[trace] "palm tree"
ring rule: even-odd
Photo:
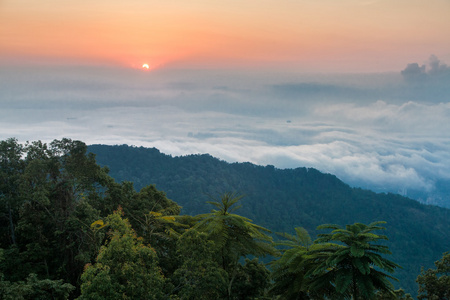
[[[257,256],[274,255],[278,253],[271,243],[272,239],[268,234],[270,230],[252,223],[252,220],[232,213],[242,206],[236,205],[244,196],[229,192],[222,195],[221,199],[212,199],[215,200],[206,202],[213,205],[218,209],[213,209],[211,213],[203,214],[196,216],[199,220],[193,228],[199,231],[207,234],[208,238],[214,242],[216,259],[220,266],[229,274],[228,287],[228,293],[227,297],[231,300],[231,289],[237,270],[240,258],[249,255]]]
[[[398,280],[385,272],[393,273],[396,268],[401,266],[383,257],[382,255],[391,254],[387,246],[373,243],[382,240],[388,240],[385,235],[374,234],[373,231],[386,229],[378,225],[386,223],[381,221],[372,223],[368,225],[357,223],[350,225],[346,225],[345,229],[341,228],[337,225],[321,225],[316,229],[332,229],[331,233],[320,234],[315,243],[322,243],[322,246],[316,251],[311,251],[318,255],[316,260],[318,264],[316,268],[309,274],[314,276],[310,286],[313,290],[321,287],[328,282],[332,282],[335,288],[335,296],[340,299],[373,299],[376,290],[394,293],[394,288],[389,279]]]
[[[285,233],[277,234],[287,239],[275,243],[276,246],[288,247],[281,250],[282,254],[278,260],[275,260],[271,263],[273,284],[270,290],[271,295],[279,295],[284,299],[289,300],[306,299],[310,299],[307,289],[308,289],[308,280],[306,274],[311,266],[308,259],[308,252],[311,246],[315,247],[307,231],[301,227],[295,227],[296,236]]]

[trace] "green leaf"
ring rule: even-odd
[[[351,245],[350,250],[352,256],[356,257],[360,257],[364,256],[365,252],[363,248],[357,243],[355,243]]]

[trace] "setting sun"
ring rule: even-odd
[[[148,70],[149,70],[149,65],[145,63],[145,64],[142,65],[142,68]]]

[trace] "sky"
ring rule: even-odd
[[[125,144],[157,148],[165,153],[175,155],[206,153],[230,162],[250,162],[282,168],[311,167],[334,174],[351,185],[423,197],[430,203],[435,203],[439,188],[450,186],[450,66],[450,0],[406,1],[333,0],[163,1],[115,1],[0,0],[0,139],[15,137],[21,142],[36,140],[48,141],[64,137],[81,140],[89,144]]]
[[[422,60],[433,54],[446,61],[450,61],[450,22],[448,16],[450,12],[450,0],[339,0],[248,0],[244,1],[176,0],[167,1],[137,0],[126,1],[112,0],[71,0],[67,1],[51,0],[1,0],[0,5],[0,55],[4,61],[14,61],[24,64],[43,62],[47,63],[104,64],[137,67],[147,63],[154,67],[174,66],[195,68],[202,67],[263,67],[293,68],[309,71],[337,72],[362,71],[393,71],[402,68],[407,62]]]

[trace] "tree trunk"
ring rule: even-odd
[[[358,290],[356,282],[355,270],[353,270],[352,275],[352,287],[353,289],[352,294],[353,294],[352,296],[353,300],[358,300]]]
[[[12,211],[8,202],[9,219],[11,234],[11,238],[13,246],[14,245],[16,245],[16,240],[15,235],[14,226],[12,218]]]
[[[236,273],[237,272],[233,271],[233,274],[228,286],[227,292],[228,294],[228,299],[230,300],[232,299],[231,294],[232,285],[236,275]]]

